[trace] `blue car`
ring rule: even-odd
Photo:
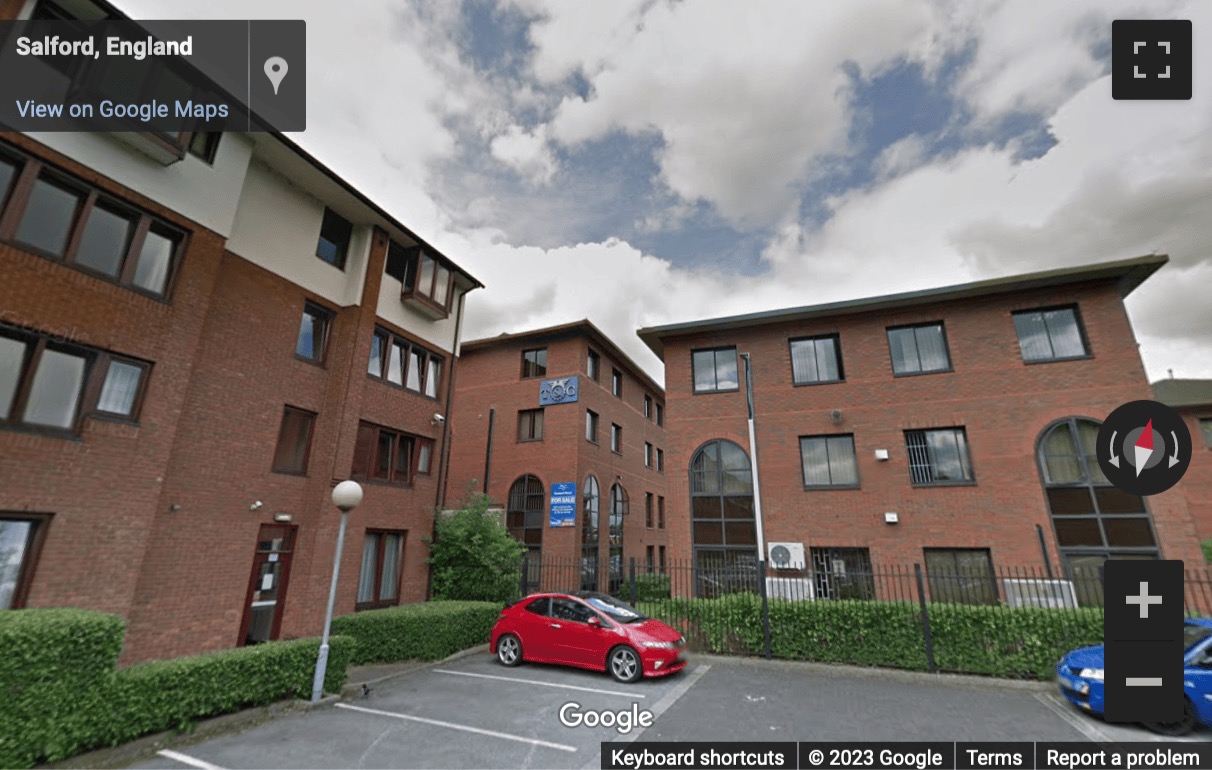
[[[1185,623],[1184,681],[1186,705],[1182,721],[1172,723],[1145,723],[1147,728],[1157,733],[1170,736],[1184,735],[1200,724],[1212,727],[1212,618],[1190,618]],[[1056,666],[1057,681],[1062,695],[1082,710],[1102,716],[1104,709],[1104,647],[1100,645],[1076,649],[1067,654]]]

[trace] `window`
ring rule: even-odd
[[[1199,424],[1200,430],[1206,443],[1210,447],[1212,447],[1212,418],[1199,418]]]
[[[655,404],[655,421],[658,426],[663,426],[664,420],[664,406],[660,403]]]
[[[617,397],[622,398],[623,376],[621,372],[616,369],[612,369],[612,394]]]
[[[322,364],[325,358],[328,334],[332,318],[332,313],[325,309],[310,302],[305,302],[296,342],[295,356],[303,360],[317,364]]]
[[[344,270],[353,231],[353,225],[348,221],[330,209],[325,207],[319,238],[316,249],[316,256],[339,269]]]
[[[622,448],[622,428],[616,424],[612,424],[611,429],[611,451],[617,453],[621,454]]]
[[[158,297],[166,295],[184,237],[181,232],[154,218],[34,159],[17,160],[0,154],[0,240],[13,242],[87,274]]]
[[[454,274],[452,266],[444,260],[425,251],[419,246],[406,247],[393,241],[389,244],[385,272],[401,282],[403,300],[413,302],[433,317],[444,317],[448,315],[454,291]]]
[[[213,164],[216,155],[222,132],[210,132],[198,131],[192,133],[189,138],[188,153],[208,164]]]
[[[95,349],[61,342],[33,332],[0,325],[0,423],[76,432],[82,413],[134,421],[138,418],[150,364],[120,357]]]
[[[857,468],[853,435],[805,436],[800,438],[800,446],[804,487],[858,487]]]
[[[931,601],[968,604],[998,604],[998,596],[990,551],[986,549],[963,549],[925,548],[924,553]]]
[[[735,346],[708,350],[700,350],[692,352],[692,363],[695,393],[703,393],[736,390],[739,386],[736,351]]]
[[[524,410],[518,412],[518,442],[543,440],[543,420],[544,410],[540,409]]]
[[[654,495],[650,492],[645,492],[645,527],[651,529],[654,525]]]
[[[609,583],[608,592],[616,593],[622,585],[623,569],[624,537],[624,522],[629,513],[629,498],[624,488],[620,484],[616,483],[611,486],[608,526],[609,550]]]
[[[600,488],[596,476],[588,475],[585,481],[583,493],[582,531],[581,589],[595,591],[599,588],[598,568],[599,558],[599,526],[600,504]]]
[[[645,569],[646,572],[651,574],[654,570],[655,554],[655,546],[649,544],[646,548]]]
[[[646,468],[653,468],[653,445],[648,442],[644,442],[644,462]]]
[[[34,575],[45,534],[50,522],[50,515],[0,511],[0,611],[24,607]]]
[[[664,574],[666,570],[666,546],[662,545],[658,547],[658,558],[659,562],[658,567],[661,574]]]
[[[665,498],[662,496],[657,496],[657,528],[661,530],[665,529]]]
[[[416,471],[418,475],[431,475],[432,461],[434,443],[431,439],[419,438],[416,443],[418,455],[417,467]]]
[[[373,335],[367,372],[370,376],[393,385],[437,399],[441,375],[442,359],[405,339],[393,334],[382,328],[377,328]]]
[[[942,322],[921,325],[888,329],[887,332],[894,374],[903,375],[950,371],[951,365]]]
[[[874,577],[868,548],[810,548],[811,565],[816,597],[821,599],[844,600],[875,600]]]
[[[1080,605],[1102,605],[1103,599],[1098,567],[1106,558],[1158,558],[1159,554],[1150,516],[1144,498],[1114,488],[1103,474],[1096,455],[1096,445],[1100,424],[1083,418],[1067,418],[1045,429],[1037,445],[1037,459],[1059,551],[1068,565]]]
[[[400,531],[385,531],[367,530],[363,544],[362,561],[355,609],[360,610],[399,605],[399,593],[402,569],[403,546],[406,532]]]
[[[545,376],[547,372],[547,352],[546,348],[536,348],[522,351],[521,377],[525,379]]]
[[[595,350],[589,349],[587,359],[587,375],[595,381],[599,381],[600,375],[601,361],[600,356]]]
[[[934,430],[905,431],[912,483],[916,485],[924,485],[974,482],[974,477],[970,463],[965,428],[949,428]]]
[[[284,411],[274,456],[273,472],[302,475],[306,473],[311,440],[316,414],[287,406]]]
[[[653,416],[653,401],[651,396],[645,394],[644,399],[644,417],[651,420]]]
[[[596,444],[598,440],[599,415],[591,410],[586,410],[586,440]]]
[[[1086,357],[1089,353],[1078,317],[1076,307],[1058,308],[1019,312],[1012,314],[1023,361],[1027,363],[1070,359]]]
[[[365,480],[397,485],[411,485],[413,474],[419,472],[414,462],[419,465],[421,452],[415,452],[418,437],[365,422],[360,422],[355,447],[351,477],[358,480]],[[431,456],[425,456],[426,463],[432,463]]]
[[[736,590],[757,590],[757,542],[751,469],[748,455],[737,444],[724,440],[715,440],[703,446],[694,454],[690,463],[690,498],[691,532],[698,578],[695,587],[696,596],[712,596]]]
[[[664,453],[663,449],[657,447],[656,452],[656,468],[658,472],[664,472]]]
[[[541,565],[540,561],[544,520],[545,491],[542,483],[535,475],[524,475],[515,480],[510,489],[506,517],[507,527],[511,535],[527,548],[527,573],[525,577],[527,593],[537,588]]]
[[[791,340],[789,344],[792,367],[793,383],[797,385],[838,382],[844,379],[840,353],[840,341],[837,335]]]

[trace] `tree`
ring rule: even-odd
[[[423,539],[430,547],[430,556],[427,561],[432,567],[432,590],[434,599],[459,600],[507,601],[517,595],[520,579],[521,557],[525,549],[504,527],[496,511],[489,512],[491,501],[485,494],[470,494],[460,508],[448,513],[438,512],[434,537]]]

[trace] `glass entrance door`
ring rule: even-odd
[[[246,604],[240,635],[240,645],[249,645],[277,639],[281,622],[281,616],[289,575],[293,543],[296,527],[287,525],[265,525],[261,526],[254,555]]]

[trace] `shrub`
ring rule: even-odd
[[[520,582],[520,559],[525,549],[507,531],[495,514],[489,514],[490,499],[484,495],[471,495],[461,508],[452,512],[438,514],[435,527],[435,537],[424,540],[431,547],[428,563],[432,565],[432,590],[434,599],[503,602],[513,597]]]
[[[1051,678],[1056,661],[1066,652],[1077,647],[1102,643],[1103,614],[1100,608],[1062,609],[993,607],[939,603],[928,605],[936,667],[942,671],[1016,677]],[[920,606],[913,602],[844,600],[832,601],[788,601],[769,599],[772,657],[787,659],[923,670],[928,668]],[[713,599],[680,598],[640,604],[645,613],[681,628],[694,648],[708,653],[764,655],[761,598],[754,594],[735,594]]]
[[[340,617],[333,620],[333,632],[353,637],[357,642],[354,665],[411,660],[439,660],[459,651],[485,643],[502,607],[501,603],[462,601],[436,601],[379,610],[366,611]]]
[[[1201,543],[1201,547],[1206,562],[1212,563],[1212,538]]]
[[[187,726],[196,720],[290,697],[309,697],[319,643],[318,639],[276,642],[166,661],[151,662],[115,670],[124,631],[123,621],[115,616],[83,610],[37,609],[0,612],[0,679],[0,696],[5,716],[0,722],[0,767],[25,768],[40,762],[55,762],[93,748],[116,745],[148,733]],[[337,692],[343,684],[354,645],[352,638],[332,637],[325,689]]]
[[[671,579],[669,575],[643,573],[635,576],[636,603],[671,598]]]

